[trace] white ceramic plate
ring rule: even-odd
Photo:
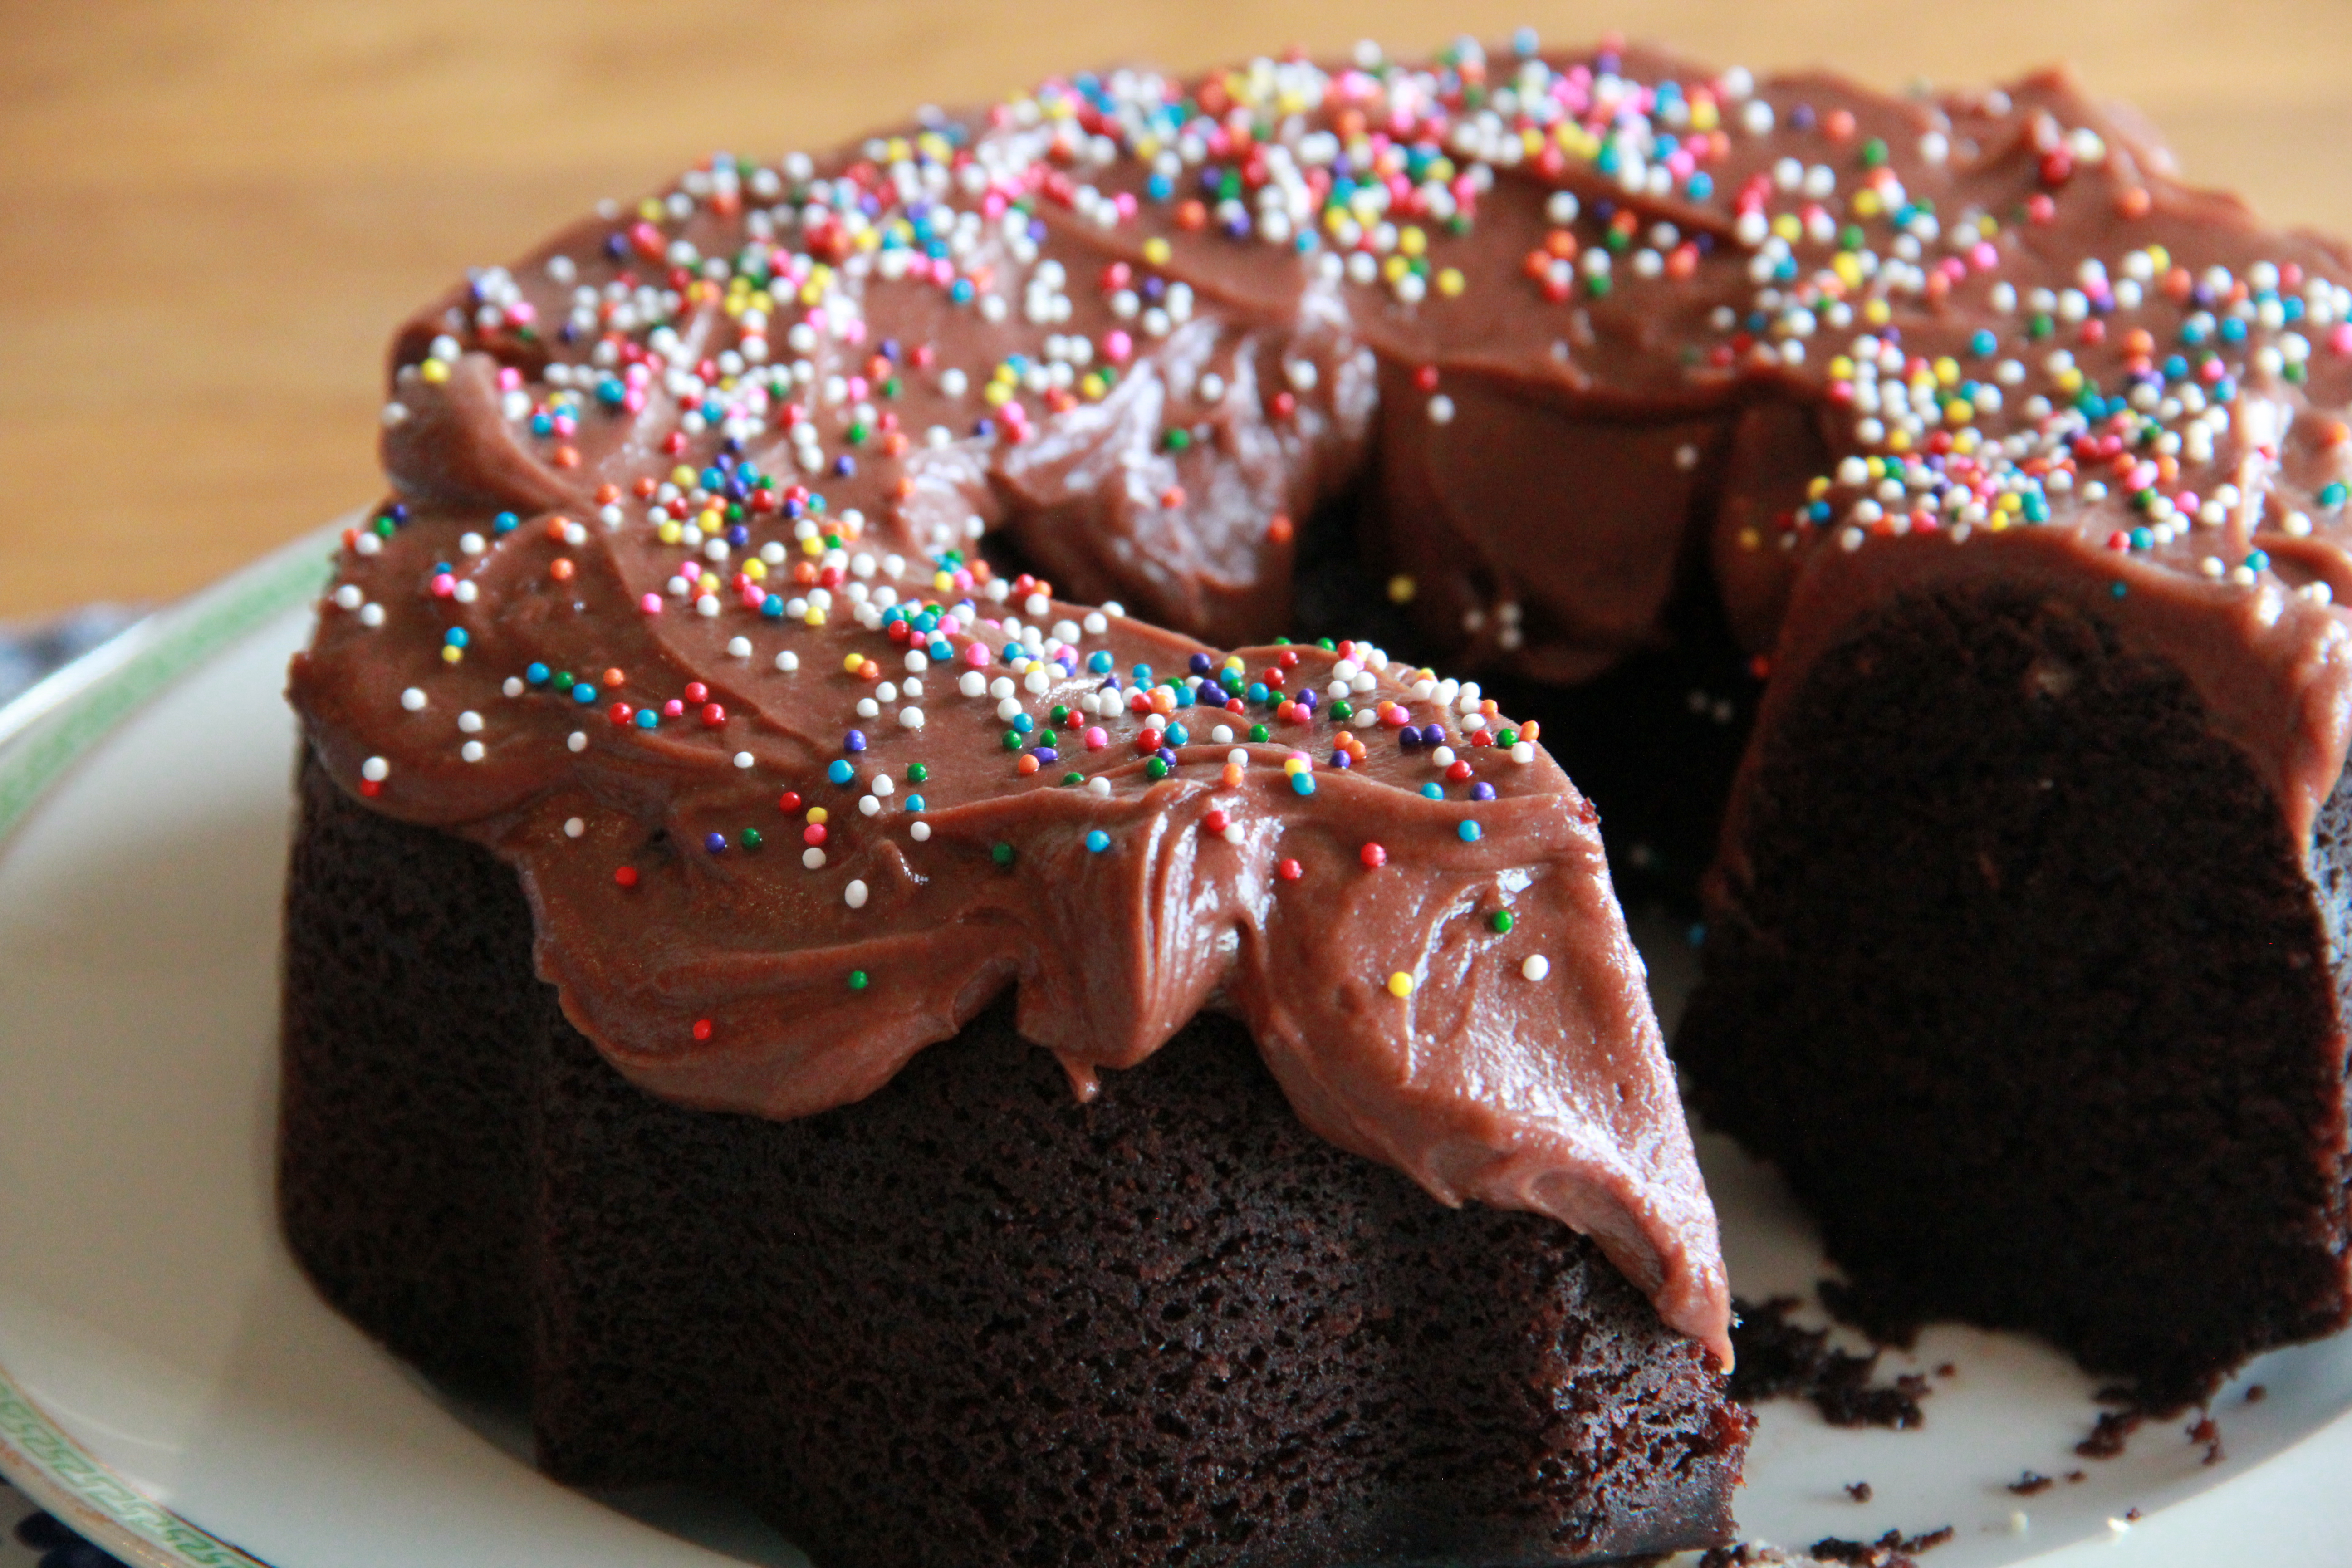
[[[803,1561],[740,1509],[678,1493],[593,1500],[538,1478],[510,1415],[457,1406],[374,1346],[314,1298],[277,1238],[271,1204],[278,910],[289,819],[295,729],[280,698],[285,657],[304,638],[329,542],[321,534],[165,613],[0,715],[0,1472],[111,1550],[140,1564],[488,1564],[521,1568]],[[2276,1568],[2343,1563],[2352,1553],[2352,1336],[2265,1357],[2216,1401],[2229,1458],[2209,1468],[2179,1421],[2142,1430],[2122,1459],[2087,1462],[2070,1451],[2095,1415],[2089,1382],[2055,1352],[2015,1338],[1943,1329],[1881,1374],[1951,1363],[1914,1432],[1832,1430],[1801,1403],[1766,1405],[1738,1510],[1746,1535],[1789,1545],[1956,1527],[1928,1568],[1979,1568],[2018,1562],[2171,1568],[2258,1561]],[[1805,1292],[1824,1271],[1813,1237],[1772,1180],[1719,1139],[1701,1139],[1736,1289],[1748,1298]],[[1671,939],[1651,945],[1663,1000],[1678,999],[1689,958]],[[2003,1489],[2027,1469],[2086,1477],[2025,1499]],[[1858,1505],[1843,1488],[1860,1479],[1875,1494]]]

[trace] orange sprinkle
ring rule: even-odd
[[[549,570],[551,577],[560,582],[568,582],[573,577],[575,569],[572,561],[567,557],[559,557],[551,563]]]

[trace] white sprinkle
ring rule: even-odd
[[[2028,1515],[2023,1510],[2011,1510],[2007,1521],[2007,1529],[2010,1534],[2022,1534],[2027,1532],[2030,1523]]]
[[[1236,846],[1243,844],[1246,836],[1244,828],[1238,823],[1229,823],[1222,835],[1227,843]]]
[[[357,586],[347,584],[336,589],[333,595],[333,602],[341,608],[347,610],[355,609],[362,603],[364,597]]]
[[[1427,415],[1432,423],[1443,426],[1451,423],[1455,414],[1455,406],[1450,396],[1440,394],[1430,397],[1427,405]]]
[[[371,602],[362,605],[359,613],[359,617],[363,626],[371,628],[380,627],[385,623],[386,612],[381,604]]]
[[[752,645],[747,637],[738,637],[730,639],[727,647],[727,652],[730,657],[738,658],[748,658],[752,653]]]
[[[585,828],[584,819],[575,816],[566,819],[563,825],[563,831],[568,838],[578,839],[583,835]]]
[[[2120,1537],[2130,1530],[2130,1521],[2117,1516],[2110,1516],[2105,1521],[2107,1529],[2112,1535]]]
[[[747,770],[754,766],[755,759],[750,751],[738,751],[732,757],[733,765],[740,770]]]
[[[521,696],[525,689],[525,684],[520,678],[509,676],[502,682],[501,689],[502,694],[510,699]]]
[[[898,718],[901,726],[909,730],[918,730],[923,727],[925,720],[923,710],[918,706],[909,706],[901,709]]]
[[[476,763],[481,761],[486,753],[486,749],[483,743],[478,741],[468,741],[461,748],[460,754],[463,760],[468,763]]]
[[[388,776],[390,763],[383,756],[372,756],[362,763],[361,770],[362,777],[370,782],[381,782]]]
[[[1532,742],[1522,741],[1515,743],[1511,749],[1511,756],[1515,763],[1523,764],[1532,763],[1537,749]]]
[[[478,712],[472,710],[465,710],[460,713],[457,720],[457,725],[461,731],[470,734],[479,733],[484,729],[484,721]]]
[[[799,667],[799,660],[796,653],[787,650],[781,651],[775,656],[774,668],[781,672],[791,673],[796,672]]]
[[[909,672],[919,674],[929,668],[929,658],[925,652],[910,649],[904,657],[904,668]]]
[[[400,700],[404,709],[412,712],[422,710],[427,704],[427,695],[419,688],[410,687],[402,691]]]
[[[1230,727],[1223,724],[1213,727],[1211,735],[1212,742],[1218,744],[1229,744],[1234,739],[1234,732]]]
[[[394,400],[384,405],[381,412],[381,421],[386,428],[394,428],[404,423],[409,416],[409,411],[404,404]]]
[[[985,695],[987,688],[987,679],[979,670],[969,670],[960,679],[958,689],[961,695],[968,698],[977,698]]]
[[[858,802],[858,808],[861,814],[867,816],[877,816],[883,808],[882,802],[873,795],[861,796]]]
[[[931,828],[929,823],[919,818],[909,826],[909,835],[916,842],[927,842],[931,836]]]
[[[714,595],[706,594],[698,597],[696,601],[695,606],[697,613],[706,617],[715,617],[720,613],[720,601]]]
[[[804,850],[802,858],[804,868],[812,870],[821,868],[826,862],[825,852],[820,847],[812,846]]]
[[[1235,747],[1227,753],[1227,762],[1238,765],[1246,765],[1251,757],[1245,748]]]
[[[860,699],[856,705],[855,711],[859,718],[871,719],[878,716],[880,712],[879,703],[872,698]]]
[[[861,879],[853,879],[845,887],[844,895],[845,903],[851,910],[863,909],[868,900],[869,889],[866,883]]]
[[[1550,968],[1549,960],[1543,954],[1536,954],[1528,957],[1521,965],[1521,973],[1529,981],[1539,982],[1548,977]]]
[[[1442,745],[1435,748],[1429,753],[1430,759],[1434,766],[1444,768],[1451,765],[1455,759],[1455,753],[1450,746]]]
[[[568,750],[575,753],[584,752],[589,742],[587,732],[575,731],[570,734],[567,740]]]

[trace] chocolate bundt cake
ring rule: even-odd
[[[289,918],[284,1208],[295,1250],[339,1305],[425,1364],[521,1388],[554,1473],[604,1481],[685,1476],[744,1490],[828,1563],[964,1560],[976,1535],[1018,1562],[1579,1562],[1718,1540],[1747,1427],[1722,1391],[1729,1311],[1712,1220],[1590,805],[1554,753],[1642,835],[1620,864],[1706,877],[1706,977],[1676,1046],[1707,1114],[1789,1173],[1877,1325],[1948,1315],[2035,1331],[2163,1399],[2194,1396],[2251,1352],[2346,1321],[2347,1124],[2336,849],[2352,671],[2342,615],[2352,258],[2179,183],[2147,134],[2052,75],[1999,91],[1894,100],[1822,76],[1758,80],[1621,47],[1548,56],[1527,41],[1421,63],[1263,60],[1193,80],[1118,70],[773,165],[721,158],[469,282],[399,334],[383,445],[394,496],[351,533],[292,691],[311,743]]]

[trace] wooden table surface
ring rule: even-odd
[[[1638,5],[1518,0],[1455,4],[1126,0],[675,0],[646,5],[551,0],[72,5],[0,0],[9,43],[0,60],[0,617],[90,600],[177,595],[373,497],[383,349],[393,323],[474,264],[506,260],[604,195],[633,196],[719,147],[763,159],[837,141],[927,101],[969,104],[1077,66],[1138,60],[1184,69],[1297,43],[1328,54],[1367,36],[1417,53],[1465,31],[1499,43],[1522,22],[1563,44],[1622,26],[1727,65],[1832,66],[1876,85],[1994,80],[2053,60],[2073,61],[2095,92],[2136,101],[2167,134],[2192,179],[2241,188],[2274,219],[2352,232],[2352,15],[2343,0],[1989,0],[1916,6],[1888,0],[1652,0]]]

